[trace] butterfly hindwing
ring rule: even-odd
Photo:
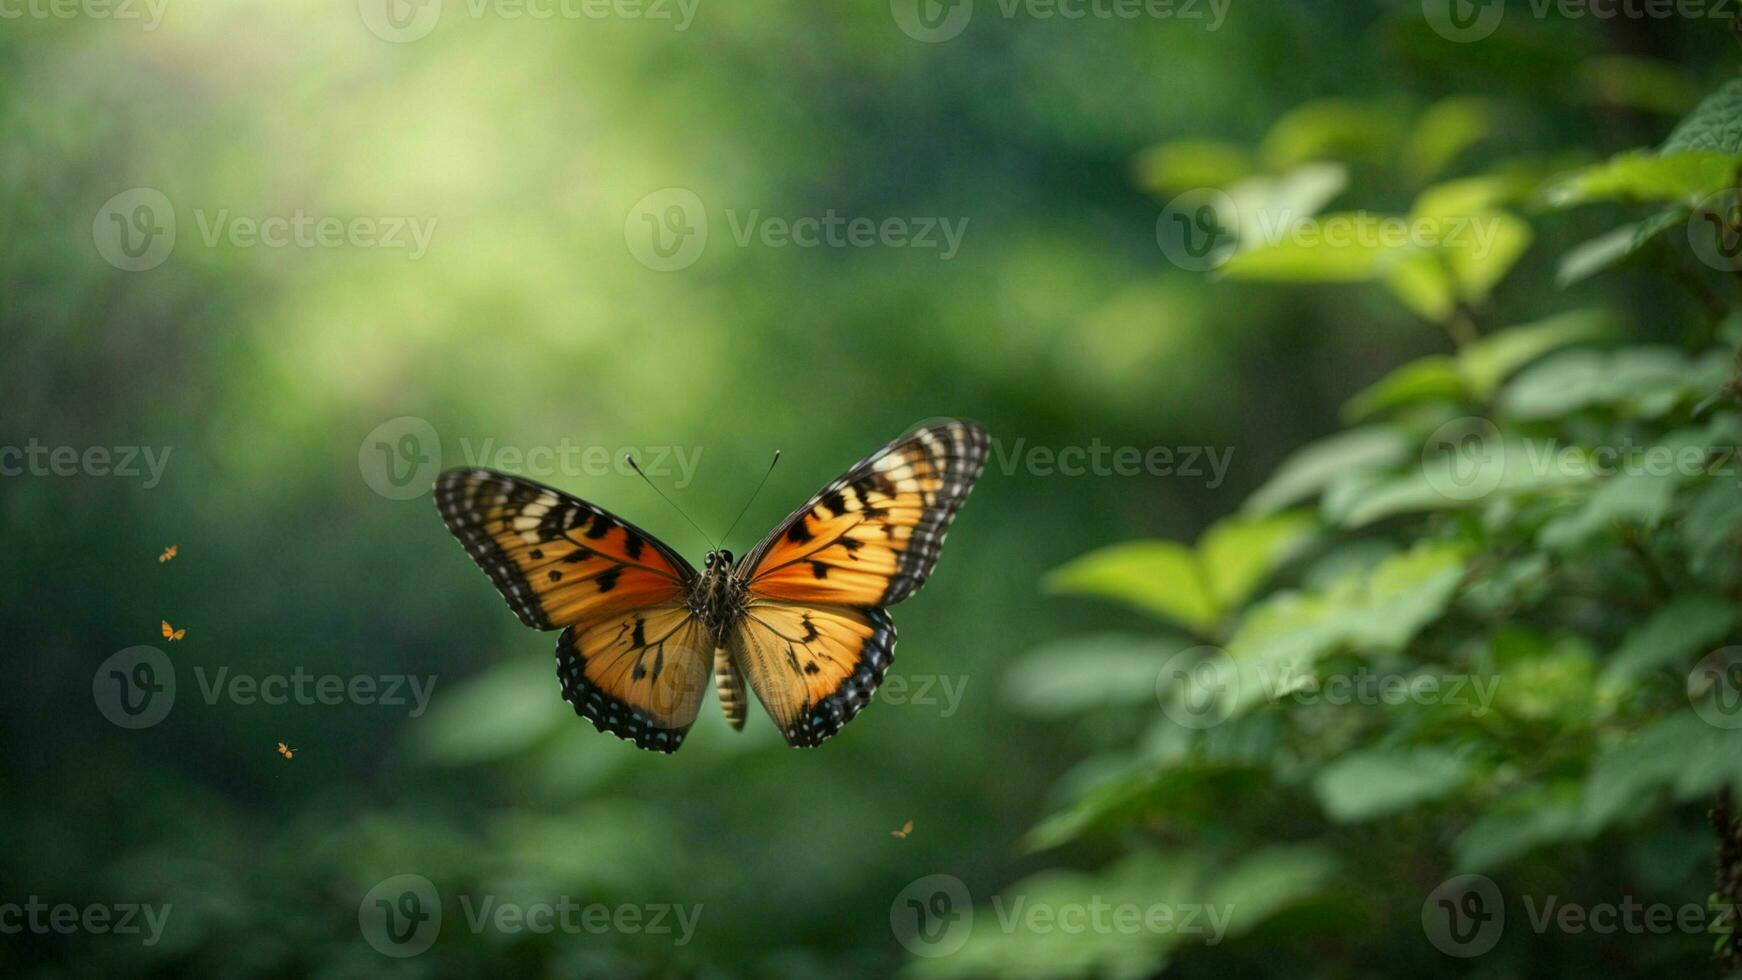
[[[526,625],[548,631],[639,608],[682,600],[696,574],[688,563],[650,535],[605,511],[565,493],[524,478],[485,469],[455,469],[441,474],[433,495],[444,522]]]
[[[838,731],[869,702],[892,660],[896,629],[883,609],[812,605],[753,599],[731,635],[731,652],[770,717],[793,747],[814,747]]]
[[[696,718],[708,681],[713,645],[706,629],[685,605],[678,603],[629,611],[565,629],[557,645],[557,667],[564,698],[597,728],[634,742],[638,747],[670,753],[678,748]]]
[[[922,586],[935,564],[948,526],[980,474],[987,455],[987,433],[974,422],[949,420],[916,428],[870,455],[798,508],[743,560],[751,595],[783,600],[858,606],[887,606],[902,601]]]

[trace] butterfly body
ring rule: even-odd
[[[987,436],[973,423],[948,420],[914,429],[866,458],[804,503],[739,562],[725,549],[708,553],[700,573],[659,540],[594,505],[517,476],[479,469],[446,471],[438,480],[434,496],[444,521],[525,624],[541,629],[564,629],[557,643],[557,672],[565,699],[596,727],[658,752],[676,751],[697,715],[710,675],[730,724],[741,729],[746,714],[745,681],[793,747],[811,747],[830,737],[869,702],[893,658],[895,629],[885,609],[918,591],[935,564],[944,533],[984,466]]]

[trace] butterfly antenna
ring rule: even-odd
[[[756,498],[775,466],[778,462],[781,454],[777,448],[768,469],[748,500],[721,539],[723,541],[729,539],[730,535]]]
[[[667,503],[682,516],[694,528],[717,549],[719,545],[715,542],[677,505],[662,491],[653,482],[641,469],[631,454],[626,453],[625,458],[632,469]]]

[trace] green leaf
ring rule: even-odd
[[[1156,540],[1123,543],[1094,551],[1052,571],[1044,581],[1044,587],[1051,592],[1092,595],[1126,602],[1142,610],[1182,624],[1201,634],[1208,633],[1225,615],[1242,604],[1255,586],[1300,543],[1315,523],[1308,514],[1228,517],[1207,529],[1195,551],[1175,542]]]
[[[1642,222],[1621,226],[1574,247],[1563,254],[1557,264],[1556,284],[1563,288],[1575,284],[1617,264],[1635,252],[1638,247]]]
[[[1209,878],[1211,905],[1232,910],[1227,936],[1233,937],[1245,934],[1279,911],[1321,891],[1338,868],[1338,860],[1328,849],[1314,844],[1268,846],[1255,851],[1234,867]]]
[[[1397,653],[1424,627],[1445,612],[1463,576],[1467,554],[1463,545],[1449,542],[1425,542],[1314,593],[1281,592],[1249,610],[1227,644],[1228,657],[1216,664],[1222,672],[1233,671],[1233,676],[1190,677],[1195,687],[1180,696],[1216,694],[1229,713],[1237,713],[1286,692],[1292,682],[1309,676],[1313,664],[1326,654],[1345,649],[1366,653]]]
[[[1219,521],[1208,529],[1197,545],[1205,579],[1220,611],[1233,610],[1242,606],[1273,569],[1302,544],[1317,522],[1309,513],[1293,512],[1260,517],[1238,516]]]
[[[1433,322],[1444,322],[1455,309],[1458,297],[1448,264],[1434,251],[1417,251],[1394,256],[1384,267],[1383,284],[1406,307],[1424,319]]]
[[[1656,417],[1678,404],[1705,397],[1720,386],[1728,369],[1721,354],[1692,363],[1676,348],[1657,346],[1637,346],[1606,353],[1589,350],[1564,351],[1550,356],[1520,373],[1503,390],[1497,404],[1509,415],[1522,419],[1558,419],[1592,405],[1615,405],[1631,416]]]
[[[1501,383],[1522,367],[1554,351],[1570,345],[1600,338],[1613,332],[1613,321],[1606,312],[1598,309],[1587,309],[1565,313],[1532,323],[1500,330],[1467,345],[1458,354],[1458,365],[1473,397],[1480,401],[1488,400]]]
[[[1621,525],[1640,525],[1648,528],[1655,527],[1668,511],[1679,478],[1677,474],[1623,472],[1600,484],[1576,513],[1555,519],[1544,526],[1538,537],[1540,546],[1557,551],[1569,551],[1581,546],[1594,537]]]
[[[1032,717],[1051,718],[1073,715],[1096,709],[1142,705],[1155,706],[1157,677],[1169,658],[1192,644],[1185,639],[1104,633],[1062,639],[1038,647],[1012,665],[1004,676],[1004,694],[1017,710]]]
[[[1195,938],[1179,927],[1188,908],[1202,913],[1207,859],[1191,853],[1139,851],[1094,874],[1050,869],[1020,880],[1002,890],[992,908],[979,909],[964,946],[950,955],[911,961],[905,975],[923,980],[994,977],[1026,978],[1101,977],[1110,980],[1134,980],[1155,975],[1167,966],[1172,950]],[[1138,928],[1112,928],[1109,910],[1125,906],[1144,911],[1166,909],[1170,928],[1151,928],[1145,918]],[[1056,918],[1062,910],[1088,910],[1102,908],[1103,922],[1097,927],[1085,916],[1080,926]],[[1197,915],[1200,927],[1209,932],[1205,916]]]
[[[1313,790],[1328,817],[1339,823],[1351,823],[1392,815],[1418,805],[1450,796],[1461,789],[1471,770],[1464,758],[1446,749],[1431,747],[1408,749],[1370,749],[1349,753],[1323,767],[1313,780]]]
[[[1488,136],[1493,130],[1494,112],[1487,100],[1471,97],[1450,97],[1435,103],[1416,120],[1405,148],[1405,166],[1416,180],[1428,179],[1444,170],[1468,148]]]
[[[1579,67],[1577,90],[1601,105],[1634,108],[1669,114],[1678,114],[1688,111],[1699,99],[1681,67],[1667,62],[1620,55],[1593,57]]]
[[[1158,145],[1143,152],[1134,163],[1138,184],[1146,190],[1159,194],[1173,194],[1196,188],[1224,188],[1237,180],[1250,176],[1254,170],[1254,164],[1247,150],[1230,143],[1208,140],[1179,140]]]
[[[1306,163],[1275,176],[1254,176],[1235,181],[1225,188],[1226,199],[1218,202],[1223,207],[1232,206],[1232,213],[1218,214],[1221,225],[1235,233],[1243,249],[1279,239],[1290,228],[1311,218],[1346,188],[1348,180],[1347,169],[1336,163]]]
[[[1385,106],[1337,99],[1323,99],[1306,103],[1285,114],[1272,125],[1262,143],[1259,156],[1268,170],[1282,170],[1311,160],[1332,159],[1355,159],[1378,160],[1389,156],[1404,134],[1404,122],[1400,114]]]
[[[1559,179],[1545,193],[1549,205],[1562,208],[1598,201],[1696,203],[1734,183],[1742,156],[1735,152],[1692,150],[1661,154],[1650,151],[1638,150],[1620,154],[1607,161],[1584,168]]]
[[[1469,302],[1479,302],[1486,299],[1526,250],[1532,238],[1530,226],[1522,219],[1503,211],[1491,210],[1469,216],[1469,234],[1459,234],[1455,225],[1448,228],[1446,242],[1439,247],[1447,255],[1451,273],[1461,298]]]
[[[1585,831],[1593,834],[1624,818],[1642,812],[1664,798],[1680,801],[1706,798],[1722,785],[1742,782],[1742,729],[1723,729],[1708,724],[1689,708],[1656,722],[1624,742],[1605,749],[1592,765],[1583,803]]]
[[[1731,79],[1701,102],[1688,117],[1677,126],[1662,146],[1662,152],[1667,154],[1693,150],[1707,150],[1730,154],[1742,154],[1742,79]]]
[[[1343,406],[1342,415],[1351,421],[1363,419],[1387,410],[1407,405],[1444,401],[1458,401],[1465,396],[1465,382],[1456,358],[1442,355],[1433,355],[1407,363],[1356,394]]]
[[[1324,489],[1333,479],[1355,471],[1388,467],[1404,461],[1410,449],[1400,433],[1388,427],[1374,426],[1347,431],[1309,444],[1294,452],[1279,465],[1268,481],[1248,498],[1243,508],[1248,514],[1267,515],[1305,500]]]
[[[1564,782],[1548,788],[1536,787],[1514,792],[1500,799],[1460,835],[1454,844],[1455,866],[1459,872],[1477,872],[1491,870],[1540,846],[1584,839],[1580,787],[1576,783]]]
[[[1274,229],[1256,239],[1242,238],[1243,246],[1220,267],[1220,274],[1230,279],[1278,282],[1360,282],[1373,278],[1381,269],[1389,250],[1374,234],[1326,235],[1320,232],[1327,226],[1354,226],[1379,220],[1382,216],[1351,212],[1324,215],[1314,219],[1303,233],[1296,224],[1296,230],[1279,232]]]
[[[1677,597],[1628,634],[1603,676],[1602,685],[1606,690],[1617,691],[1634,677],[1661,667],[1673,666],[1683,670],[1691,669],[1698,655],[1708,652],[1728,635],[1742,614],[1728,600],[1704,595],[1685,595]]]
[[[1091,596],[1124,602],[1145,612],[1184,624],[1196,632],[1208,631],[1219,618],[1220,609],[1201,572],[1195,552],[1175,541],[1147,540],[1116,544],[1088,553],[1050,572],[1042,582],[1048,592]]]
[[[1731,557],[1742,551],[1742,494],[1731,480],[1722,477],[1710,481],[1695,497],[1682,526],[1682,537],[1689,551],[1691,570],[1698,575],[1709,575],[1721,559]]]

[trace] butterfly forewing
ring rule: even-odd
[[[988,440],[975,423],[952,420],[918,427],[864,459],[801,506],[747,556],[742,566],[749,601],[742,621],[732,633],[732,651],[756,695],[792,746],[811,747],[832,735],[869,702],[891,662],[896,631],[882,607],[901,601],[920,589],[934,566],[947,528],[983,468]]]
[[[974,423],[952,420],[916,428],[866,458],[803,504],[744,559],[745,574],[751,594],[785,600],[884,607],[902,601],[921,587],[935,565],[947,528],[983,469],[987,451],[986,431]]]
[[[444,521],[525,624],[540,629],[566,628],[557,645],[557,668],[563,694],[577,712],[600,728],[645,748],[668,752],[677,749],[698,711],[714,646],[685,603],[696,575],[692,567],[663,544],[622,519],[570,495],[517,476],[481,469],[447,471],[437,481],[434,497]]]
[[[682,600],[696,574],[687,562],[641,530],[597,507],[550,487],[512,475],[482,469],[443,472],[435,487],[435,499],[443,520],[523,622],[537,629],[554,629],[637,608]]]

